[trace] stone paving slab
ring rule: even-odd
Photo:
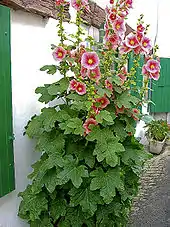
[[[164,153],[151,159],[146,165],[145,170],[141,179],[141,189],[138,198],[135,199],[134,203],[134,207],[131,216],[131,222],[130,226],[135,227],[170,227],[170,147],[166,147]]]

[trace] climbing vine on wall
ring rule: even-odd
[[[148,26],[144,26],[142,14],[138,21],[137,30],[125,37],[125,21],[132,6],[132,0],[123,0],[115,1],[111,0],[109,5],[106,9],[105,35],[103,43],[98,43],[89,35],[85,40],[89,47],[83,45],[82,37],[84,33],[81,25],[82,21],[81,17],[82,11],[89,11],[88,0],[73,0],[69,3],[65,0],[57,0],[56,5],[59,9],[58,35],[61,41],[56,45],[52,45],[52,55],[56,61],[56,65],[45,65],[41,70],[53,75],[58,72],[63,76],[61,80],[36,88],[36,93],[40,95],[39,101],[46,104],[52,101],[56,103],[54,106],[43,108],[40,115],[33,116],[26,127],[26,135],[35,140],[36,144],[35,150],[41,153],[40,159],[32,165],[33,171],[28,177],[33,182],[19,195],[22,199],[19,210],[19,216],[27,221],[31,227],[115,227],[126,226],[133,198],[137,195],[139,178],[144,163],[149,157],[142,146],[134,137],[136,122],[141,118],[140,107],[145,100],[147,89],[148,79],[159,79],[160,64],[156,54],[157,46],[150,55],[152,49],[151,42],[147,35]],[[78,31],[71,35],[66,33],[63,26],[64,15],[63,13],[65,4],[70,4],[77,12],[75,23]],[[141,54],[146,58],[142,71],[145,85],[141,88],[136,86],[135,76]],[[127,64],[129,57],[133,54],[134,60],[133,67],[127,72]],[[134,96],[131,85],[139,93],[138,97]]]

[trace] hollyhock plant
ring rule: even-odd
[[[98,55],[94,52],[87,52],[82,55],[81,63],[84,68],[89,69],[91,70],[96,68],[99,64],[99,59]]]
[[[133,200],[138,192],[139,181],[145,161],[150,157],[148,153],[135,137],[136,126],[142,115],[139,107],[148,102],[147,97],[149,79],[159,80],[161,66],[157,54],[157,46],[151,48],[151,43],[147,36],[148,26],[144,27],[142,14],[138,22],[137,30],[127,36],[125,22],[132,6],[132,0],[112,0],[106,9],[105,32],[103,42],[98,43],[90,36],[84,37],[86,33],[82,28],[84,13],[87,13],[88,5],[88,0],[71,0],[69,6],[75,8],[69,11],[78,12],[73,17],[73,22],[77,27],[70,35],[64,30],[65,20],[64,14],[66,0],[57,0],[55,5],[59,22],[57,26],[58,34],[58,42],[53,45],[52,55],[57,62],[44,66],[40,69],[52,75],[57,79],[51,83],[42,85],[36,89],[36,94],[40,94],[39,101],[46,105],[41,110],[39,114],[33,116],[25,128],[25,134],[36,143],[36,149],[40,154],[40,158],[33,166],[33,172],[29,175],[30,183],[24,192],[18,194],[22,199],[19,210],[19,216],[27,221],[30,226],[39,227],[58,227],[62,226],[71,227],[88,227],[101,226],[120,227],[127,226]],[[142,83],[138,82],[139,75]],[[83,42],[89,44],[84,47]]]
[[[53,52],[53,58],[57,61],[62,61],[65,57],[67,53],[67,51],[62,47],[60,46],[56,48],[55,49]]]

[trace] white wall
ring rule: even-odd
[[[52,76],[39,71],[40,67],[46,64],[50,64],[54,63],[51,53],[50,44],[57,44],[58,40],[56,28],[57,21],[53,19],[43,19],[42,17],[19,11],[11,11],[11,47],[12,51],[11,55],[12,65],[12,83],[13,105],[13,125],[15,137],[14,146],[16,185],[16,190],[8,195],[0,199],[0,227],[25,227],[29,226],[24,221],[20,220],[17,216],[18,207],[20,200],[17,196],[18,192],[23,191],[28,183],[27,176],[31,171],[31,165],[38,157],[40,155],[33,152],[34,146],[34,142],[30,140],[25,136],[23,136],[24,128],[31,116],[40,112],[40,108],[44,106],[37,101],[39,96],[34,93],[36,87],[56,80],[60,78],[60,74]],[[76,31],[74,25],[65,24],[66,29],[68,32],[72,32]],[[89,34],[97,34],[95,29],[89,28]]]

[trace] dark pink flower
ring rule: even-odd
[[[127,78],[126,76],[120,73],[119,72],[118,76],[122,82],[122,86],[123,85]]]
[[[99,81],[101,77],[100,69],[98,66],[94,69],[90,70],[88,70],[88,74],[87,72],[89,78],[92,80],[96,81],[97,83]]]
[[[89,10],[88,0],[71,0],[71,4],[73,8],[77,10],[77,11],[83,8],[84,7]]]
[[[121,45],[119,49],[119,53],[122,54],[129,53],[131,50],[130,46],[129,48],[124,42],[122,46]]]
[[[118,106],[115,106],[116,110],[116,114],[120,114],[118,113],[123,114],[125,109],[123,105],[120,109]]]
[[[160,76],[160,72],[159,71],[155,73],[150,73],[149,77],[152,79],[157,80],[159,80]]]
[[[56,48],[55,49],[53,53],[53,58],[57,61],[62,61],[63,59],[64,58],[65,58],[67,51],[62,47],[60,46]]]
[[[144,36],[142,33],[137,32],[136,36],[138,41],[139,41],[139,44],[141,42]]]
[[[156,72],[160,71],[160,62],[156,61],[158,60],[151,59],[149,60],[148,60],[145,67],[148,72],[151,73],[158,73]]]
[[[81,75],[83,78],[86,77],[87,71],[87,69],[82,66],[81,69]]]
[[[99,108],[103,109],[107,107],[107,105],[111,104],[110,103],[109,99],[107,97],[103,96],[104,97],[98,98],[97,97],[96,102],[99,103],[100,103],[100,104]]]
[[[89,134],[91,131],[92,130],[88,127],[91,125],[97,125],[98,124],[96,120],[93,118],[88,118],[83,125],[83,126],[85,130],[85,135]]]
[[[145,64],[142,68],[142,74],[148,76],[151,74],[146,70],[146,66]]]
[[[59,6],[64,4],[65,2],[65,0],[56,0],[56,5]]]
[[[70,89],[72,90],[76,90],[78,82],[75,80],[71,80],[70,83]]]
[[[98,55],[94,52],[87,52],[82,55],[81,63],[84,68],[89,69],[95,69],[99,64],[99,60],[100,62]]]
[[[134,48],[134,53],[138,55],[139,54],[145,53],[144,52],[141,46],[136,46],[138,47]]]
[[[105,80],[105,87],[110,90],[113,91],[113,87],[112,83],[108,80]]]
[[[131,0],[126,0],[126,5],[128,8],[132,8],[133,1]]]
[[[118,45],[119,41],[119,36],[115,33],[109,36],[108,37],[108,41],[113,45]]]
[[[96,114],[99,114],[100,112],[99,108],[94,105],[93,104],[92,108]]]
[[[135,35],[131,33],[126,37],[126,45],[130,48],[135,48],[140,45],[139,44],[139,43],[137,39],[136,35]]]
[[[121,34],[125,33],[126,29],[124,20],[120,18],[120,19],[115,20],[115,22],[113,24],[114,31],[120,34]]]
[[[109,16],[109,20],[112,22],[114,22],[116,19],[116,13],[115,12],[111,12]]]
[[[141,24],[140,23],[137,27],[137,32],[142,33],[145,31],[145,27]]]
[[[86,85],[83,83],[78,82],[76,87],[76,91],[79,95],[83,95],[86,94]]]

